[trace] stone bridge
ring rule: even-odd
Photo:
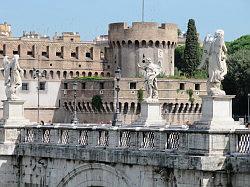
[[[87,124],[74,126],[71,124],[56,124],[52,125],[33,125],[21,127],[9,126],[4,126],[0,127],[1,136],[0,153],[0,186],[16,186],[20,187],[39,186],[57,187],[62,186],[76,187],[80,186],[87,187],[168,187],[229,186],[245,187],[250,185],[250,131],[246,130],[223,131],[203,130],[182,127],[173,129],[165,127],[161,128],[133,127],[129,126],[123,127],[115,127],[108,125],[99,125]]]

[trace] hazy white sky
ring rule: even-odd
[[[12,25],[12,29],[14,36],[20,36],[23,31],[36,31],[42,34],[52,35],[56,32],[71,31],[80,32],[82,40],[92,40],[98,35],[107,34],[108,24],[112,22],[126,22],[130,23],[134,21],[141,21],[141,10],[142,0],[8,0],[1,2],[0,11],[0,22],[6,21]],[[186,31],[188,18],[195,18],[197,29],[202,38],[208,33],[212,33],[217,29],[225,29],[225,39],[228,41],[233,40],[245,34],[250,34],[250,0],[170,0],[145,0],[145,21],[164,22],[169,22],[176,23],[182,31]]]

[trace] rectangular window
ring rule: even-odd
[[[77,53],[73,52],[71,53],[71,57],[76,58],[76,54]]]
[[[104,89],[104,83],[102,81],[100,84],[100,89]]]
[[[56,52],[56,56],[62,58],[62,53],[60,52]]]
[[[200,90],[200,84],[195,84],[195,90]]]
[[[28,83],[22,83],[22,90],[29,90]]]
[[[4,54],[3,50],[0,50],[0,55],[3,55]]]
[[[185,83],[180,83],[180,90],[185,90]]]
[[[130,89],[136,89],[136,83],[135,82],[131,82],[130,85]]]
[[[68,83],[64,83],[64,87],[62,88],[67,89],[68,89]]]
[[[88,52],[84,55],[88,58],[91,58],[91,54],[92,53]]]
[[[29,56],[33,56],[33,52],[31,51],[27,51],[27,55]]]
[[[81,86],[82,89],[86,89],[86,84],[84,83],[82,83]]]
[[[14,49],[13,54],[14,55],[15,55],[19,54],[17,50],[16,52]]]
[[[46,89],[45,85],[46,87],[46,82],[40,82],[39,85],[39,90],[45,90]]]
[[[42,56],[47,57],[47,55],[48,57],[47,52],[43,51],[42,54]]]

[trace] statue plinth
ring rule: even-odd
[[[194,123],[194,127],[196,128],[209,129],[223,129],[228,130],[238,128],[240,128],[239,124],[233,120],[232,115],[232,99],[236,96],[234,95],[215,95],[213,96],[201,96],[202,100],[202,116],[200,120]]]
[[[165,126],[166,124],[165,119],[164,121],[161,115],[161,106],[158,100],[159,99],[147,99],[141,103],[141,114],[139,118],[133,123],[131,124],[134,126],[149,126],[147,127],[154,126],[156,127],[161,126]]]
[[[3,117],[0,121],[0,125],[9,126],[20,126],[25,125],[29,123],[29,120],[24,117],[24,108],[23,106],[25,101],[21,100],[3,100]]]

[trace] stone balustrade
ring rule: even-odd
[[[222,155],[245,154],[250,154],[250,131],[246,130],[226,131],[213,131],[189,129],[179,128],[181,129],[157,128],[135,127],[113,127],[109,125],[95,126],[91,125],[87,126],[77,125],[79,126],[73,126],[70,124],[66,124],[62,125],[27,126],[21,128],[20,138],[21,144],[41,144],[46,145],[90,147],[96,147],[108,149],[120,149],[141,150],[153,150],[163,152],[194,155]]]

